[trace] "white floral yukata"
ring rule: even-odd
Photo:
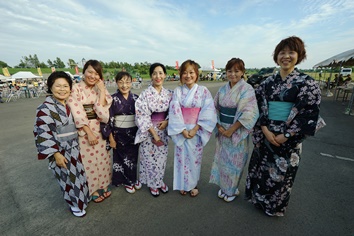
[[[135,119],[138,129],[135,140],[135,143],[140,143],[140,147],[139,152],[140,156],[139,167],[139,178],[141,183],[145,184],[149,187],[154,189],[161,188],[163,184],[163,180],[167,161],[168,149],[168,140],[167,129],[160,130],[156,127],[156,123],[152,121],[151,116],[154,113],[165,112],[167,117],[170,101],[172,97],[172,91],[164,88],[159,93],[153,86],[149,86],[146,90],[142,91],[135,103],[136,113]],[[164,145],[159,147],[152,143],[153,138],[148,130],[153,126]]]
[[[190,89],[185,85],[177,87],[174,91],[173,98],[170,104],[168,132],[175,144],[174,155],[174,167],[173,190],[179,190],[190,191],[196,187],[200,176],[201,165],[203,153],[203,147],[206,145],[210,138],[217,121],[216,112],[212,95],[206,87],[196,84]],[[199,114],[197,119],[194,123],[186,122],[184,121],[190,118],[183,116],[182,111],[185,108],[200,108]],[[200,125],[200,128],[192,139],[185,139],[182,133],[184,129],[189,130],[193,128],[196,124]]]

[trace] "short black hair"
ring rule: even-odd
[[[151,77],[153,73],[155,68],[159,66],[163,69],[164,73],[167,74],[166,68],[163,64],[159,63],[154,63],[150,66],[149,71],[150,77]]]
[[[55,71],[48,77],[47,82],[47,86],[48,88],[47,93],[52,94],[52,93],[51,89],[54,83],[57,79],[62,78],[66,80],[69,84],[70,88],[71,91],[72,89],[72,84],[73,84],[72,80],[68,74],[66,72],[62,71]]]
[[[132,77],[128,72],[122,71],[120,72],[115,76],[115,80],[116,82],[120,80],[124,77],[126,76],[126,77],[130,78],[131,81],[132,79]]]

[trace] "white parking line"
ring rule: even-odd
[[[353,161],[354,163],[354,159],[345,157],[338,156],[334,156],[330,154],[324,153],[319,153],[323,156],[324,156],[340,159],[340,160]]]

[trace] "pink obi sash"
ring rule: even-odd
[[[153,124],[156,124],[166,119],[167,115],[167,112],[153,112],[151,115],[151,120]]]
[[[182,112],[185,124],[196,124],[198,119],[199,113],[201,109],[202,108],[191,108],[181,107]]]

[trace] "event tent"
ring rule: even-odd
[[[12,79],[27,79],[42,78],[42,76],[38,76],[33,74],[34,73],[29,72],[22,71],[18,72],[12,75],[11,76]]]
[[[11,77],[0,75],[0,81],[6,81],[11,78]]]
[[[323,67],[335,67],[350,66],[354,66],[354,48],[350,50],[346,51],[331,57],[315,65],[314,64],[314,68]],[[351,110],[354,102],[354,86],[352,92],[346,111],[345,112],[345,113],[350,115],[351,114]],[[328,83],[328,87],[329,89],[329,85]],[[329,95],[329,91],[328,89],[328,93]],[[335,95],[334,98],[336,97]]]
[[[354,49],[353,49],[346,51],[331,57],[321,62],[320,62],[313,66],[314,68],[323,67],[335,67],[350,66],[354,66]]]

